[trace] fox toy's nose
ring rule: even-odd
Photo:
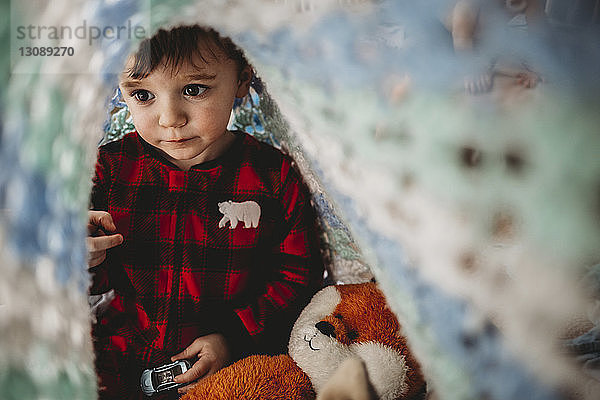
[[[335,338],[336,337],[335,330],[334,326],[330,323],[325,321],[321,321],[317,323],[316,322],[315,326],[321,333],[327,336]]]

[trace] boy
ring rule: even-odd
[[[271,353],[285,352],[290,329],[301,310],[321,284],[323,270],[309,195],[289,157],[241,132],[229,132],[227,127],[234,99],[248,94],[252,71],[240,50],[228,39],[220,37],[215,31],[194,26],[162,30],[141,44],[139,49],[128,61],[119,86],[133,118],[136,131],[100,148],[91,200],[89,250],[89,264],[94,276],[91,294],[114,290],[117,295],[93,328],[101,398],[140,398],[139,380],[142,370],[180,359],[191,359],[193,365],[190,371],[176,378],[179,383],[191,383],[250,353],[262,352]]]

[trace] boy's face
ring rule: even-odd
[[[249,67],[238,74],[238,66],[219,49],[211,48],[218,58],[206,57],[208,63],[198,58],[193,62],[196,66],[184,61],[178,69],[166,68],[164,63],[158,66],[145,78],[138,80],[128,77],[125,72],[121,78],[120,87],[133,119],[137,131],[144,140],[161,151],[168,159],[183,170],[187,170],[193,165],[216,158],[224,151],[231,138],[226,131],[235,97],[242,97],[247,94],[251,75]],[[134,64],[131,57],[126,66],[126,71]],[[207,48],[202,54],[210,54]]]

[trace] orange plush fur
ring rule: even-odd
[[[315,399],[316,395],[325,387],[340,365],[348,359],[358,359],[365,370],[364,376],[368,376],[370,388],[382,399],[409,399],[423,392],[424,380],[417,362],[410,352],[398,321],[386,303],[384,296],[373,283],[326,287],[316,294],[297,320],[290,337],[289,355],[269,356],[253,356],[243,359],[200,381],[183,399],[189,400],[208,399],[276,399],[299,400]]]
[[[286,355],[271,356],[263,355],[254,355],[243,359],[223,369],[216,374],[202,380],[184,399],[271,399],[276,400],[299,399],[315,399],[315,394],[308,376],[297,366],[290,356]]]
[[[407,371],[406,379],[408,383],[409,390],[403,397],[412,397],[424,384],[423,377],[417,362],[410,352],[405,338],[401,332],[401,327],[396,317],[386,303],[385,298],[374,283],[356,285],[345,285],[337,286],[337,290],[340,292],[342,301],[336,308],[334,315],[328,315],[323,319],[334,325],[336,332],[341,332],[337,340],[345,344],[355,343],[374,342],[390,347],[406,357]],[[358,337],[353,340],[348,337],[348,332],[357,331]],[[341,314],[342,318],[336,316]]]

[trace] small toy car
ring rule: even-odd
[[[184,373],[191,368],[190,362],[186,360],[179,360],[175,362],[143,371],[140,382],[142,392],[147,396],[151,396],[157,393],[177,388],[187,384],[175,383],[173,380],[176,376]]]

